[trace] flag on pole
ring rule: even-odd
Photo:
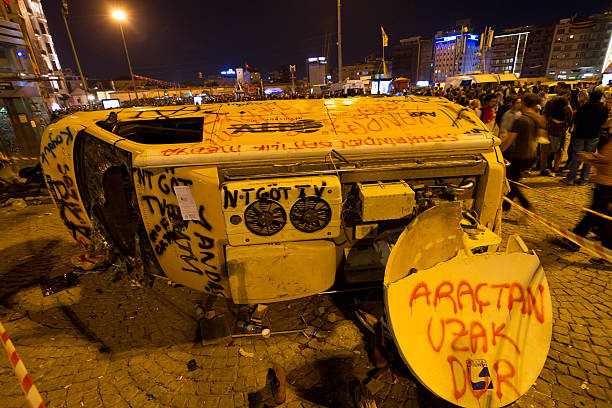
[[[382,37],[383,47],[389,46],[388,45],[388,37],[385,32],[382,26],[381,27]]]

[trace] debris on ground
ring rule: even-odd
[[[258,327],[261,327],[263,323],[263,320],[267,311],[268,305],[261,304],[257,304],[254,308],[251,309],[249,313],[249,317],[250,321],[249,322]]]
[[[201,315],[204,317],[198,320],[200,341],[203,346],[214,344],[227,344],[231,339],[232,335],[228,318],[225,314],[217,315],[216,313],[212,318],[208,318],[205,316],[209,316],[208,312],[202,311]]]
[[[23,312],[18,312],[14,313],[9,316],[8,321],[15,321],[23,318],[27,316],[27,311],[21,311]]]
[[[188,371],[193,371],[197,369],[197,364],[195,360],[196,359],[193,359],[188,361],[187,366]]]
[[[336,314],[335,313],[331,313],[327,316],[327,320],[332,323],[333,323],[339,320]]]
[[[586,380],[581,384],[580,388],[584,390],[588,390],[589,388],[588,383]]]
[[[49,296],[67,289],[77,286],[80,282],[77,275],[73,271],[68,273],[54,278],[48,279],[41,279],[40,285],[43,296]]]
[[[17,209],[24,208],[28,205],[23,200],[19,199],[10,199],[1,204],[2,207],[5,207],[11,209]]]
[[[149,400],[154,400],[155,398],[153,394],[146,394],[148,400],[151,401]]]
[[[238,320],[236,323],[237,327],[245,332],[250,333],[258,333],[262,330],[261,329],[253,324],[248,323],[242,320]]]
[[[47,197],[27,197],[23,199],[26,205],[28,206],[32,206],[46,204],[52,204],[53,202],[50,196],[45,196]]]
[[[253,358],[255,357],[255,354],[251,352],[248,352],[241,348],[239,348],[239,354],[244,357]]]
[[[329,331],[322,330],[318,328],[312,326],[308,326],[304,331],[305,335],[310,338],[317,338],[318,340],[322,340],[329,336]]]
[[[72,264],[79,269],[87,271],[99,268],[106,264],[106,256],[100,256],[90,257],[88,254],[84,253],[83,254],[75,255],[70,258]]]
[[[369,389],[360,382],[354,389],[353,392],[354,403],[356,407],[361,408],[377,408],[373,395]]]

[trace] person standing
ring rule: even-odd
[[[495,121],[497,125],[501,128],[501,124],[504,114],[510,110],[512,106],[512,102],[515,98],[514,94],[513,96],[510,95],[506,97],[503,97],[503,101],[504,103],[499,106],[495,117]],[[501,130],[500,133],[501,135]]]
[[[510,107],[503,115],[500,122],[500,136],[503,140],[511,130],[514,122],[521,114],[521,99],[514,95],[509,95],[508,102]]]
[[[541,175],[551,176],[551,173],[547,170],[549,156],[553,153],[553,172],[559,172],[559,168],[567,133],[572,123],[573,112],[569,102],[569,96],[570,86],[562,82],[558,82],[556,89],[557,96],[547,102],[544,108],[544,114],[546,118],[547,124],[548,137],[551,142],[547,145],[541,145],[540,165]]]
[[[495,107],[497,103],[497,96],[493,93],[485,96],[484,100],[484,104],[482,110],[482,120],[489,130],[493,131],[495,127]]]
[[[544,118],[534,111],[540,100],[536,94],[530,93],[525,93],[522,98],[522,114],[514,120],[512,127],[502,141],[501,150],[510,161],[510,165],[507,170],[507,178],[512,181],[518,182],[522,172],[530,168],[537,161],[537,152],[538,138],[546,136],[546,123]],[[510,191],[507,196],[508,199],[512,200],[516,197],[524,208],[530,209],[531,205],[527,199],[518,188],[516,184],[510,182]],[[503,204],[504,211],[510,209],[511,205],[505,201]]]
[[[589,101],[584,103],[577,111],[574,120],[574,131],[572,137],[573,149],[573,153],[570,159],[568,176],[560,181],[566,184],[574,184],[577,176],[579,163],[578,152],[585,152],[592,153],[596,151],[600,136],[602,125],[606,122],[608,114],[607,108],[601,101],[603,95],[601,91],[593,91],[590,95]],[[581,185],[589,182],[590,164],[585,162],[583,166],[580,179],[577,183]]]
[[[481,107],[480,100],[476,99],[471,99],[468,106],[480,119],[482,116],[482,112]]]

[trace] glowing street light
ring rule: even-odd
[[[124,11],[120,10],[114,10],[112,13],[112,17],[117,20],[121,21],[125,21],[127,18],[126,14]]]
[[[133,72],[129,55],[124,34],[122,26],[124,25],[121,23],[127,20],[127,16],[125,12],[121,10],[113,10],[111,14],[113,18],[119,22],[120,29],[127,60],[131,78],[136,99],[138,101],[138,96]]]

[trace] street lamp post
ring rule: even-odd
[[[338,75],[339,83],[342,83],[342,52],[341,29],[341,0],[337,0],[337,13],[338,25],[337,29],[338,33],[338,39],[337,43],[338,49]]]
[[[73,52],[75,60],[83,86],[86,96],[85,100],[86,104],[90,104],[89,97],[89,92],[87,84],[87,80],[83,74],[76,51],[69,27],[67,21],[68,5],[66,0],[62,4],[62,14],[63,20],[65,24],[68,36]]]
[[[124,48],[126,55],[127,60],[131,78],[134,91],[136,100],[138,100],[138,96],[135,81],[133,72],[129,55],[123,30],[122,26],[122,22],[126,20],[127,17],[124,11],[118,10],[112,11],[112,17],[119,22],[119,25],[122,37]]]

